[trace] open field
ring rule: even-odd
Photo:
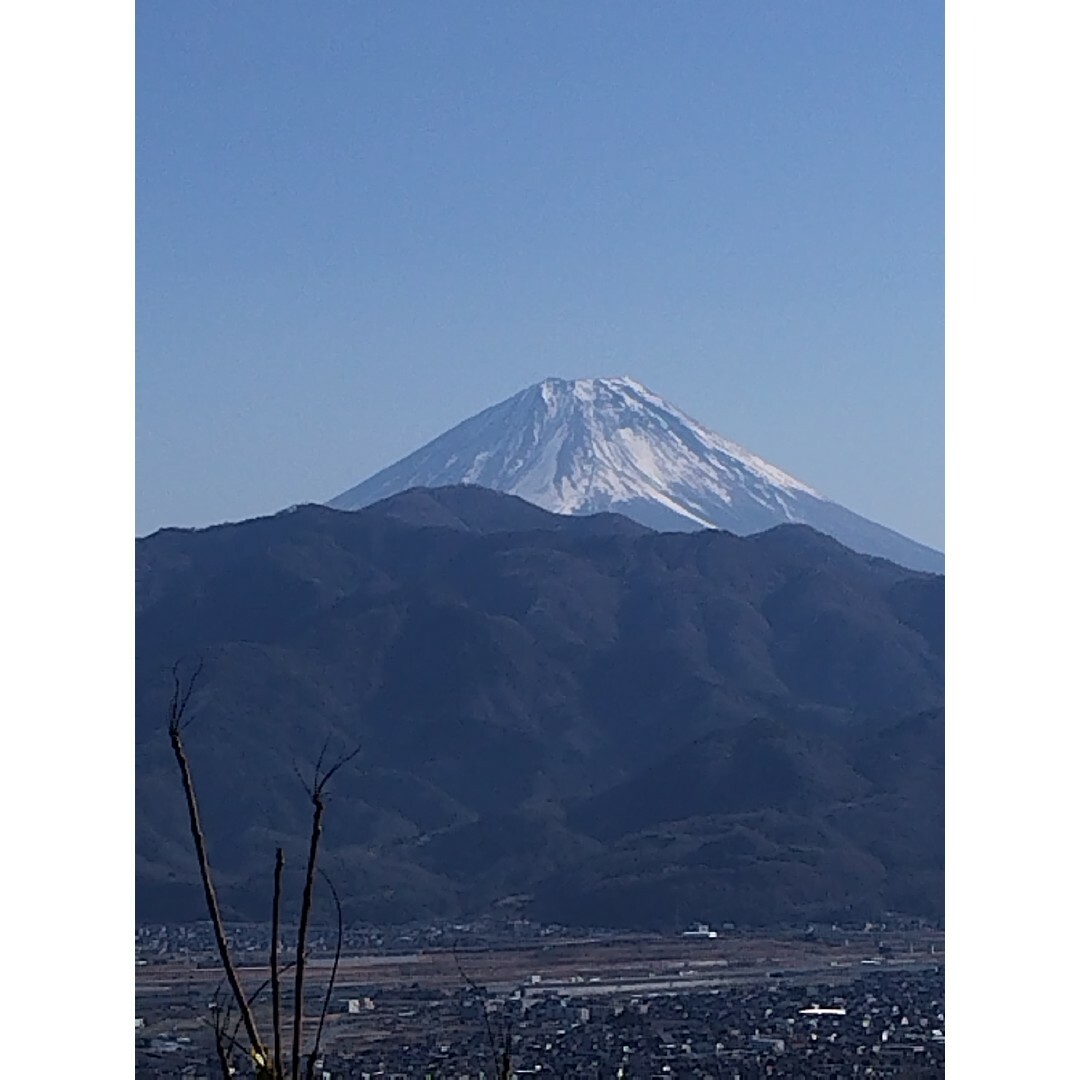
[[[546,996],[585,997],[679,993],[777,982],[841,984],[876,970],[917,971],[944,964],[944,934],[935,930],[888,934],[856,934],[830,941],[735,936],[701,940],[656,936],[602,940],[563,941],[552,944],[465,950],[436,949],[410,953],[353,955],[341,958],[333,998],[332,1015],[340,1013],[346,999],[398,994],[409,991],[452,993],[472,982],[494,995],[508,995],[520,989],[524,997]],[[174,1023],[199,1022],[223,977],[212,956],[136,968],[136,1014],[145,1017],[148,1028],[167,1016]],[[319,1010],[331,961],[321,957],[310,961],[306,983],[311,996],[305,1010]],[[241,982],[251,993],[269,980],[269,968],[261,963],[240,968]],[[291,989],[291,977],[285,976],[285,989]]]
[[[444,990],[463,984],[463,970],[470,979],[494,991],[517,987],[539,976],[539,985],[554,983],[577,984],[574,980],[616,984],[621,981],[704,979],[721,982],[766,979],[781,972],[788,976],[865,967],[866,961],[894,966],[944,962],[944,934],[938,930],[889,934],[856,934],[832,942],[765,937],[723,937],[712,940],[690,940],[678,937],[654,937],[569,941],[540,945],[463,950],[435,949],[409,953],[342,956],[336,986],[340,993],[356,988],[375,990],[414,986]],[[136,969],[136,996],[147,997],[200,985],[212,991],[222,977],[215,957],[198,960],[175,961]],[[270,976],[268,966],[257,964],[241,968],[243,983],[253,988]],[[318,958],[309,963],[309,979],[319,985],[330,969],[330,959]],[[883,956],[878,944],[883,943],[889,952]]]

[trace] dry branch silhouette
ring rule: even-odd
[[[181,680],[179,660],[172,668],[173,689],[168,712],[168,734],[180,776],[205,900],[222,966],[239,1016],[232,1033],[227,1032],[232,1006],[222,1010],[215,994],[213,1026],[218,1063],[226,1080],[233,1074],[228,1055],[240,1046],[238,1038],[241,1025],[246,1033],[247,1052],[254,1063],[258,1080],[287,1080],[283,1045],[281,975],[290,967],[295,968],[291,1058],[288,1064],[291,1080],[299,1080],[302,1059],[303,993],[307,962],[306,942],[313,902],[316,871],[328,883],[337,911],[337,945],[314,1041],[305,1070],[305,1080],[312,1080],[333,988],[336,981],[343,939],[342,906],[337,892],[327,875],[316,867],[323,826],[327,786],[335,774],[360,753],[359,745],[324,769],[329,739],[320,750],[310,786],[299,777],[312,803],[312,818],[295,960],[292,965],[281,965],[279,951],[284,851],[276,849],[272,905],[272,938],[270,950],[270,976],[249,998],[244,993],[230,950],[210,867],[192,774],[182,734],[190,724],[189,705],[203,667],[201,660],[189,678]],[[273,1041],[272,1055],[259,1033],[252,1006],[267,986],[271,986]]]

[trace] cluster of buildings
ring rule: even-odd
[[[448,992],[414,987],[337,1002],[317,1076],[338,1080],[400,1080],[429,1077],[488,1080],[498,1075],[501,1056],[509,1045],[513,1076],[658,1078],[729,1077],[738,1080],[819,1076],[917,1078],[945,1076],[944,969],[930,967],[917,971],[873,969],[842,985],[770,983],[700,992],[632,996],[543,993],[535,985],[502,999],[473,986]],[[142,1044],[137,1075],[148,1080],[216,1075],[208,1045],[200,1054],[191,1043],[164,1045]]]
[[[326,1057],[331,1076],[388,1079],[392,1077],[491,1077],[508,1036],[515,1076],[666,1077],[763,1077],[858,1076],[919,1078],[944,1076],[945,1033],[943,968],[900,972],[882,968],[842,986],[767,985],[627,998],[528,993],[501,1002],[469,990],[405,1003],[380,1002],[378,1008],[396,1010],[396,1030],[362,1047],[344,1037]]]

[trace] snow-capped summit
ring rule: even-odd
[[[714,527],[745,535],[787,522],[806,523],[856,550],[882,556],[916,569],[943,571],[943,555],[852,513],[782,470],[706,428],[631,377],[569,379],[549,378],[470,418],[403,459],[330,501],[329,506],[352,511],[409,488],[469,483],[516,495],[554,512],[572,514],[616,511],[654,528],[680,530]]]

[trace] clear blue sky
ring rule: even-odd
[[[868,3],[863,0],[615,2],[178,3],[150,0],[137,8],[137,531],[238,519],[333,496],[475,412],[546,376],[631,374],[703,422],[857,511],[938,548],[944,544],[943,8],[939,2]]]

